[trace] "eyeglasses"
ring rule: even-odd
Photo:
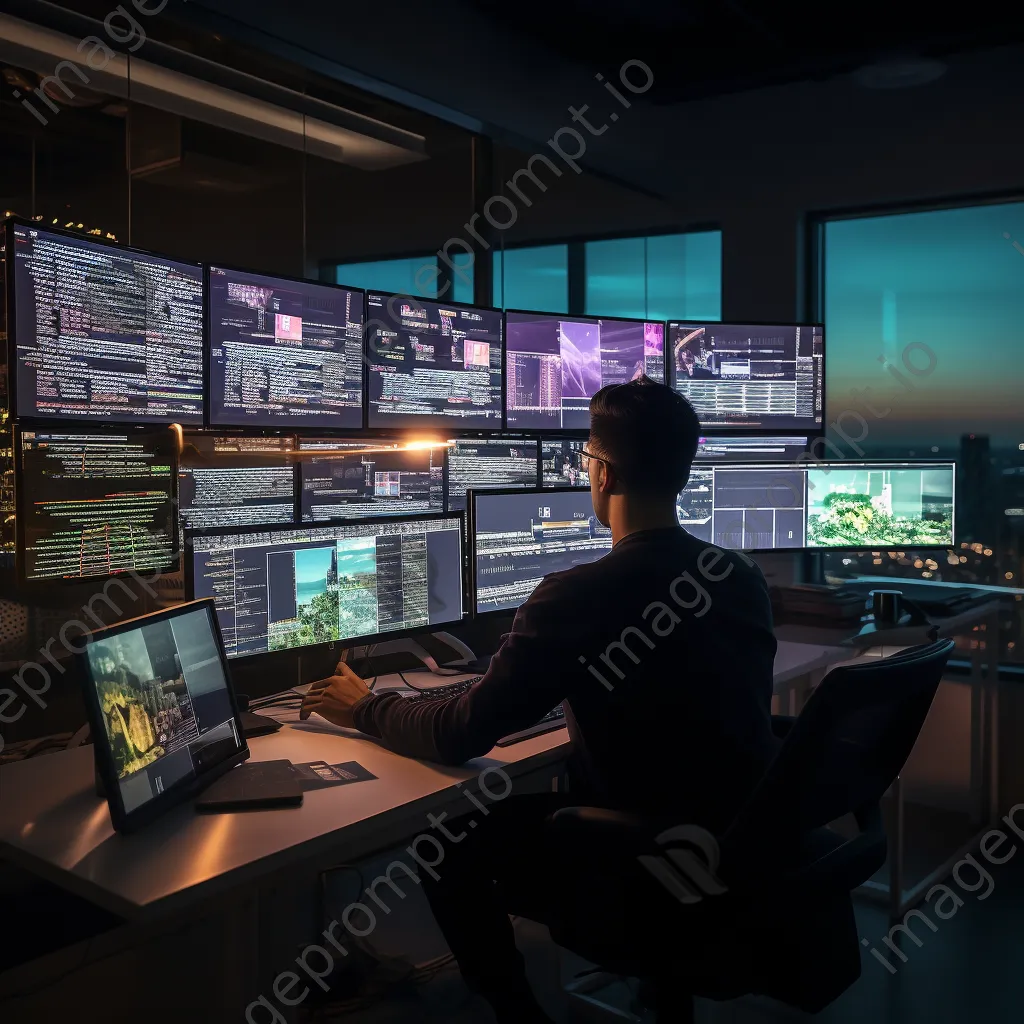
[[[583,472],[589,473],[589,465],[591,460],[600,462],[606,465],[610,466],[611,462],[607,459],[595,455],[583,449],[581,452],[580,465]]]

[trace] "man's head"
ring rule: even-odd
[[[675,499],[687,482],[699,440],[700,424],[697,415],[687,400],[668,387],[645,376],[627,383],[603,387],[590,401],[591,424],[587,450],[593,457],[589,463],[592,498],[596,515],[603,524],[610,525],[610,507],[616,502],[628,501],[636,509],[655,513],[674,506]]]

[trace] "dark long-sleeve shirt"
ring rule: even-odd
[[[353,709],[357,727],[401,754],[453,764],[487,753],[500,737],[531,725],[562,701],[572,742],[571,784],[582,801],[655,814],[685,814],[690,822],[722,829],[759,779],[775,751],[770,716],[775,641],[767,586],[759,569],[743,555],[706,545],[678,527],[631,533],[599,561],[547,576],[517,614],[512,629],[481,680],[461,697],[413,703],[394,693],[367,696]]]

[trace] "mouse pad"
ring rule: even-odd
[[[293,770],[299,777],[303,790],[308,791],[360,781],[376,780],[378,778],[355,761],[333,765],[329,765],[323,761],[291,765]]]

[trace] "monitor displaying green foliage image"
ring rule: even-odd
[[[955,466],[951,463],[910,466],[824,466],[808,469],[806,545],[812,548],[883,548],[937,546],[953,546]]]

